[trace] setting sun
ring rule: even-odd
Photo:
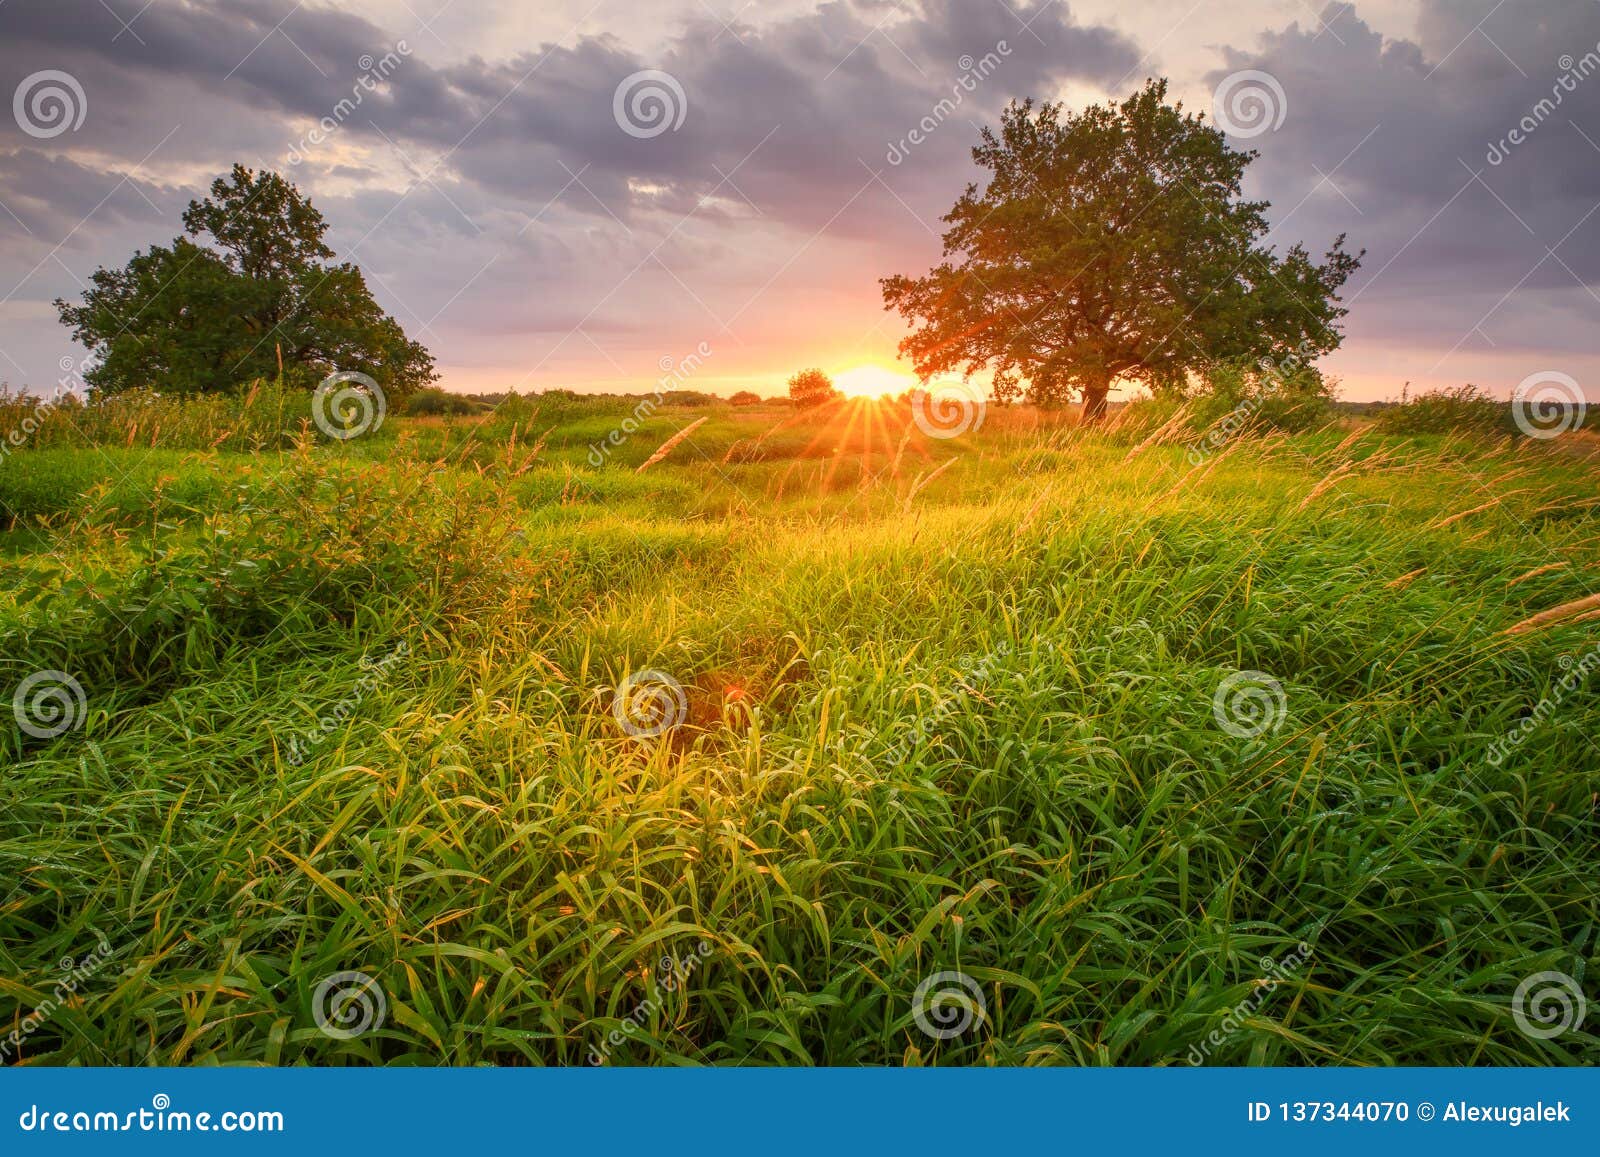
[[[912,376],[886,367],[869,364],[855,367],[838,374],[833,382],[844,395],[852,397],[869,397],[898,394],[914,386],[917,380]]]

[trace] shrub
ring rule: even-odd
[[[484,413],[489,407],[463,395],[453,394],[438,388],[429,388],[418,391],[406,400],[405,413],[422,416],[457,416]]]
[[[718,396],[698,391],[684,390],[669,390],[661,394],[661,403],[667,405],[697,407],[704,407],[720,404],[723,400]]]
[[[728,400],[733,406],[740,407],[759,404],[763,401],[759,394],[746,390],[742,390],[735,393]]]
[[[1324,426],[1334,417],[1331,387],[1316,370],[1290,358],[1278,363],[1263,362],[1257,365],[1218,365],[1209,372],[1205,381],[1206,391],[1187,403],[1191,408],[1188,424],[1211,447],[1249,433],[1276,430],[1293,433]],[[1177,409],[1173,399],[1163,397],[1135,403],[1137,412],[1118,425],[1142,431],[1152,430],[1171,418]]]
[[[799,372],[788,381],[789,396],[796,406],[810,408],[836,399],[841,396],[826,373],[819,369],[811,368]]]
[[[1334,412],[1331,399],[1317,395],[1268,394],[1258,399],[1257,420],[1266,427],[1291,433],[1301,432],[1326,425],[1334,418]]]
[[[1403,434],[1442,433],[1470,431],[1488,434],[1515,432],[1509,407],[1484,393],[1474,385],[1468,384],[1455,389],[1424,392],[1398,405],[1386,409],[1376,416],[1375,425],[1384,432]]]

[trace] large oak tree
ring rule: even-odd
[[[1108,392],[1116,380],[1141,382],[1157,390],[1187,390],[1217,363],[1310,362],[1340,342],[1338,291],[1360,262],[1337,239],[1319,264],[1298,244],[1279,255],[1266,242],[1268,204],[1242,198],[1242,175],[1256,153],[1231,148],[1220,130],[1166,101],[1167,81],[1155,79],[1126,101],[1071,111],[1054,104],[1014,103],[1004,112],[998,136],[986,127],[972,156],[990,175],[984,189],[972,183],[945,218],[944,261],[923,278],[892,277],[882,280],[886,308],[899,311],[914,328],[899,346],[924,381],[940,373],[992,371],[995,400],[1054,404],[1081,397],[1086,422],[1103,416]]]
[[[311,388],[334,370],[366,372],[386,391],[402,396],[435,378],[431,355],[377,305],[356,265],[337,262],[323,238],[329,226],[307,198],[280,175],[235,165],[230,176],[214,180],[207,199],[191,201],[182,219],[188,235],[134,254],[124,268],[96,270],[79,303],[55,302],[62,320],[96,360],[83,377],[94,391],[112,393],[140,386],[180,394],[224,390],[281,372],[289,384]]]

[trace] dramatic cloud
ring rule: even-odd
[[[1329,6],[1321,24],[1265,35],[1251,51],[1232,50],[1211,83],[1238,69],[1258,69],[1279,79],[1288,105],[1282,129],[1249,141],[1262,152],[1252,177],[1276,207],[1275,219],[1289,238],[1326,239],[1346,230],[1369,254],[1351,292],[1350,342],[1338,360],[1365,373],[1427,381],[1475,381],[1504,390],[1549,362],[1595,384],[1600,372],[1589,337],[1600,302],[1593,288],[1600,274],[1600,5],[1583,2],[1512,6],[1459,0],[1425,0],[1418,9],[1418,41],[1386,40],[1361,21],[1352,5]]]

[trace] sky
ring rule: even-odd
[[[1530,375],[1565,373],[1600,403],[1600,4],[1593,0],[1378,0],[1321,6],[1299,0],[519,0],[356,0],[337,6],[274,0],[0,0],[0,188],[0,381],[48,392],[82,359],[51,302],[79,294],[93,271],[178,235],[183,208],[235,162],[286,174],[330,221],[329,244],[362,268],[380,304],[433,353],[446,389],[649,391],[671,366],[696,365],[684,388],[777,393],[795,370],[818,365],[863,392],[913,383],[896,350],[903,323],[883,309],[879,278],[924,272],[940,258],[940,217],[978,174],[969,155],[980,129],[1018,97],[1083,105],[1127,96],[1153,75],[1257,153],[1245,192],[1272,202],[1270,243],[1322,252],[1342,232],[1367,256],[1346,289],[1346,343],[1321,363],[1353,401],[1472,383],[1505,398]]]

